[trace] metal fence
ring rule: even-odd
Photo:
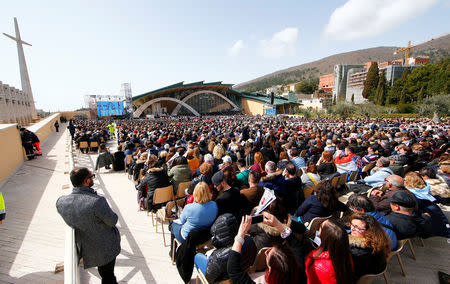
[[[78,257],[75,239],[75,230],[66,224],[65,250],[64,265],[64,284],[80,284],[80,271],[78,263]],[[69,153],[69,171],[70,173],[75,166],[73,155],[73,144],[71,135],[67,132],[69,136],[68,144],[69,143],[68,149]]]

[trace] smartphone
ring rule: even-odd
[[[260,223],[264,221],[263,220],[264,216],[262,215],[256,215],[258,216],[253,216],[252,219],[252,224]]]

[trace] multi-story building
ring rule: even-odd
[[[3,84],[0,80],[0,123],[18,123],[22,125],[26,125],[32,122],[32,114],[36,112],[34,108],[34,103],[28,94],[20,90],[10,86],[7,84]]]
[[[352,68],[347,71],[347,80],[346,93],[345,97],[346,101],[350,101],[353,96],[355,104],[363,103],[367,100],[362,97],[362,93],[364,88],[364,83],[366,79],[368,71],[373,62],[366,62],[362,68]],[[427,58],[419,57],[417,58],[410,58],[409,62],[415,64],[402,65],[402,59],[390,61],[382,62],[378,62],[379,74],[381,75],[384,69],[386,81],[391,85],[394,83],[394,80],[401,77],[405,69],[410,69],[411,71],[421,65],[425,64],[430,60]]]
[[[330,73],[330,74],[322,75],[319,78],[319,84],[318,88],[319,90],[323,90],[328,93],[332,93],[334,86],[336,73]]]
[[[361,64],[355,64],[351,65],[347,64],[338,64],[340,65],[335,65],[334,70],[336,75],[335,76],[333,92],[332,94],[333,100],[336,99],[336,101],[340,98],[344,98],[344,100],[346,96],[347,84],[347,79],[348,71],[353,68],[362,68],[365,66]]]

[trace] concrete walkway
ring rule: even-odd
[[[63,283],[63,273],[53,274],[55,265],[64,259],[65,224],[56,211],[55,202],[60,195],[70,193],[71,187],[62,190],[62,186],[70,183],[68,175],[63,173],[68,169],[66,154],[66,131],[59,133],[53,133],[42,145],[44,155],[32,161],[26,161],[18,171],[12,175],[0,190],[4,195],[7,208],[6,220],[0,227],[0,283]],[[98,192],[106,197],[110,205],[119,216],[118,227],[122,237],[121,242],[122,250],[116,262],[116,275],[119,283],[182,283],[175,266],[172,265],[168,255],[169,247],[164,247],[160,227],[157,234],[152,224],[151,217],[137,210],[136,193],[134,186],[125,173],[116,173],[103,168],[96,178],[94,187]],[[388,269],[390,283],[438,283],[437,274],[438,270],[450,273],[450,245],[445,238],[432,238],[425,240],[425,247],[421,247],[415,242],[417,261],[413,260],[407,246],[401,254],[405,265],[407,277],[401,276],[400,267],[395,256],[390,262]],[[81,269],[81,283],[101,283],[96,268],[87,270]],[[81,166],[94,167],[97,154],[76,154],[76,165]],[[384,283],[383,277],[378,277],[373,283]],[[167,244],[171,237],[165,225]],[[112,141],[108,144],[114,152],[116,145]],[[66,129],[63,124],[61,129]]]

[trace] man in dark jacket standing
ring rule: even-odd
[[[102,283],[118,283],[114,274],[114,269],[116,257],[120,252],[120,234],[116,226],[119,217],[114,213],[103,196],[99,196],[92,188],[95,175],[86,168],[76,168],[71,171],[70,176],[71,181],[74,187],[72,193],[68,195],[62,196],[57,200],[56,205],[58,212],[63,218],[66,223],[75,230],[75,237],[80,259],[82,256],[85,269],[97,266],[99,273],[102,278]]]

